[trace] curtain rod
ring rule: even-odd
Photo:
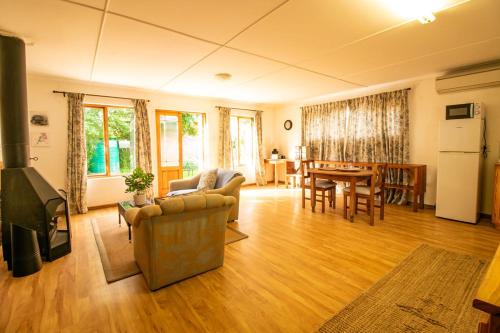
[[[88,96],[101,97],[110,98],[121,99],[125,99],[132,100],[133,98],[126,97],[112,96],[106,95],[92,94],[88,94],[84,93],[84,95]],[[59,94],[63,94],[63,96],[66,96],[66,94],[71,93],[73,92],[61,91],[53,90],[53,93]],[[146,102],[150,102],[149,98]]]
[[[252,111],[259,112],[257,111],[263,112],[265,111],[253,109],[242,108],[238,108],[230,107],[228,108],[236,110]],[[223,106],[216,105],[217,108],[223,108]]]

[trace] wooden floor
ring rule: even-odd
[[[375,227],[369,227],[367,215],[360,213],[353,224],[342,218],[342,208],[330,209],[324,214],[301,208],[299,191],[267,187],[263,189],[247,188],[242,191],[238,228],[248,234],[249,238],[226,246],[224,267],[159,290],[153,293],[148,290],[141,274],[109,285],[106,282],[89,220],[97,216],[117,220],[116,209],[103,209],[73,218],[73,253],[54,262],[45,264],[40,272],[28,277],[13,279],[4,264],[0,264],[0,332],[20,332],[24,331],[63,332],[95,331],[106,332],[205,332],[311,332],[387,273],[414,249],[423,243],[491,259],[500,240],[500,233],[487,222],[471,225],[437,219],[430,210],[413,213],[410,208],[391,206],[387,208],[385,221],[377,221]]]

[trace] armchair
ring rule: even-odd
[[[222,266],[224,257],[224,243],[226,223],[228,215],[235,202],[234,197],[213,194],[196,195],[165,199],[158,205],[152,205],[139,208],[131,208],[125,212],[125,219],[132,225],[134,234],[134,254],[136,262],[141,270],[150,289],[154,290],[170,284],[215,268]]]

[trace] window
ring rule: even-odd
[[[84,108],[84,125],[86,142],[87,158],[87,171],[89,176],[105,176],[127,174],[131,172],[135,166],[134,151],[134,108],[107,106],[86,105]]]
[[[181,112],[182,126],[182,149],[183,171],[183,178],[189,178],[194,176],[204,169],[204,142],[205,120],[205,114],[199,113]]]
[[[236,116],[231,116],[230,126],[231,136],[231,145],[232,151],[233,167],[242,166],[251,166],[254,162],[253,135],[253,118]]]

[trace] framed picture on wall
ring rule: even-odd
[[[50,145],[49,136],[48,132],[32,132],[31,135],[31,146],[36,147],[49,147]]]
[[[30,121],[31,125],[36,126],[48,126],[49,124],[48,117],[45,113],[41,112],[30,112]]]

